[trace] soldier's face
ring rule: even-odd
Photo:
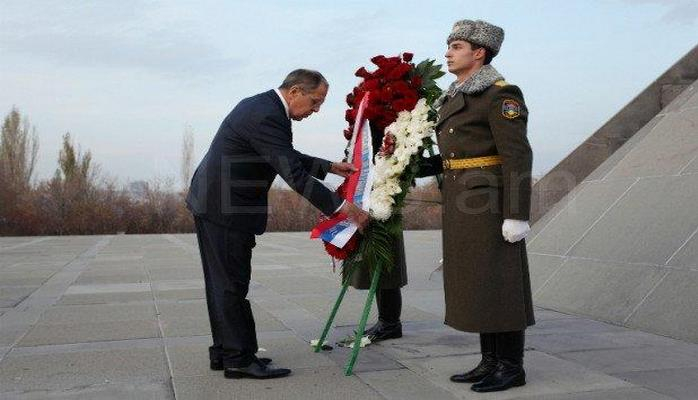
[[[478,60],[484,59],[484,48],[473,50],[470,43],[462,40],[453,40],[449,45],[445,55],[448,71],[456,75],[471,70],[474,66],[478,64]]]
[[[324,102],[328,91],[328,87],[322,84],[315,89],[310,91],[303,91],[300,87],[294,86],[288,91],[289,97],[288,105],[289,107],[289,116],[294,120],[299,121],[311,115],[312,113],[319,112],[321,106]]]

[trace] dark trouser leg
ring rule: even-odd
[[[525,335],[524,330],[518,331],[496,333],[496,351],[498,362],[497,370],[486,377],[481,381],[471,387],[472,390],[478,392],[492,392],[506,390],[510,388],[525,385],[525,372],[523,368],[524,345]]]
[[[207,292],[211,293],[213,309],[209,308],[209,314],[215,316],[217,336],[218,343],[214,342],[214,352],[218,354],[216,344],[220,344],[220,351],[225,367],[241,367],[249,365],[258,349],[254,321],[250,304],[246,298],[248,293],[251,270],[251,254],[255,243],[253,234],[249,233],[234,231],[204,220],[201,225],[203,229],[202,241],[204,245],[209,277],[206,282]]]
[[[487,376],[495,371],[497,367],[496,336],[498,334],[492,333],[480,333],[480,344],[482,357],[480,363],[473,369],[462,374],[453,375],[450,379],[455,382],[464,383],[472,383],[479,382]]]
[[[374,326],[365,331],[365,335],[371,337],[372,341],[376,342],[389,339],[393,339],[402,337],[402,326],[400,320],[402,304],[401,289],[396,287],[395,289],[380,289],[376,291],[376,299],[379,316],[378,321]]]
[[[211,361],[222,361],[222,345],[221,340],[219,316],[214,299],[213,290],[213,285],[211,281],[211,274],[209,270],[209,264],[207,260],[207,255],[210,251],[206,237],[206,233],[203,226],[204,222],[200,217],[194,217],[196,233],[198,242],[204,276],[206,299],[213,342],[213,345],[209,347],[209,356]]]
[[[379,320],[389,325],[400,323],[400,318],[402,305],[401,288],[395,288],[393,289],[380,289],[376,291],[376,297],[379,316]]]

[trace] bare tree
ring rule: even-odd
[[[187,124],[184,131],[183,137],[181,159],[181,166],[180,175],[182,186],[185,190],[188,186],[193,172],[194,135],[192,127]]]
[[[39,145],[35,127],[32,127],[27,117],[23,118],[17,108],[13,107],[9,114],[4,118],[0,142],[0,175],[0,179],[6,186],[3,190],[13,190],[20,193],[29,187],[36,163]]]

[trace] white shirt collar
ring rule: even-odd
[[[289,111],[289,107],[287,103],[282,94],[278,88],[275,88],[274,90],[279,97],[280,98],[285,110],[287,118],[290,119]]]

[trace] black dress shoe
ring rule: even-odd
[[[481,362],[473,369],[463,374],[457,374],[450,377],[451,381],[459,383],[474,383],[479,382],[489,375],[497,370],[498,363],[495,355],[483,354]]]
[[[265,363],[258,359],[255,359],[251,364],[245,367],[225,367],[224,374],[225,378],[234,379],[248,378],[255,379],[271,379],[284,377],[290,374],[292,370],[283,368],[269,368]]]
[[[210,369],[216,371],[221,371],[225,369],[223,363],[222,359],[216,359],[210,361]],[[270,364],[273,361],[269,358],[258,358],[258,360],[262,362],[266,365]]]
[[[374,326],[365,331],[364,335],[368,337],[372,342],[376,342],[391,339],[402,338],[402,326],[400,322],[394,323],[386,323],[379,320]]]
[[[506,390],[513,387],[522,386],[526,384],[525,376],[525,372],[521,364],[513,363],[506,360],[500,360],[495,372],[487,376],[481,381],[471,386],[471,390],[478,392],[493,392]]]

